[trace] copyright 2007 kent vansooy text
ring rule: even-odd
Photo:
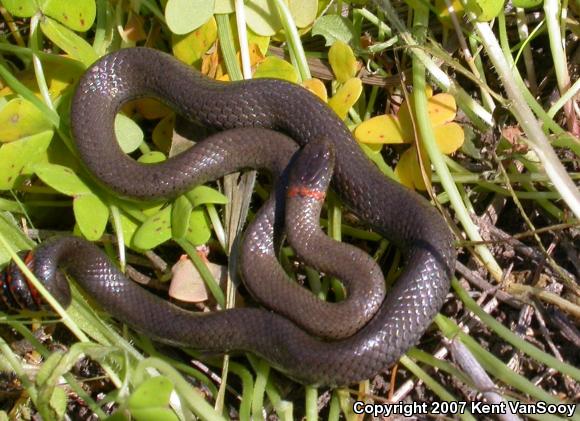
[[[506,401],[492,404],[480,401],[420,402],[415,402],[409,403],[405,402],[378,404],[365,403],[361,401],[356,401],[353,406],[353,412],[356,414],[362,414],[371,415],[375,417],[382,416],[402,415],[408,417],[416,415],[447,415],[462,414],[469,412],[473,415],[497,415],[511,413],[517,415],[542,415],[547,414],[571,417],[575,414],[578,407],[576,404],[563,403],[559,404],[553,404],[542,401],[531,403],[524,403],[517,401]]]

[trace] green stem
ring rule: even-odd
[[[218,14],[215,15],[218,28],[218,36],[222,53],[226,68],[231,80],[242,80],[243,76],[236,59],[236,55],[231,26],[229,18],[227,14]]]
[[[301,80],[307,80],[312,78],[303,47],[296,26],[286,3],[282,0],[273,0],[276,4],[285,33],[290,50],[298,67]]]
[[[456,98],[459,105],[472,119],[476,125],[483,129],[487,126],[494,126],[493,116],[478,103],[464,90],[453,81],[423,50],[422,43],[417,41],[413,35],[398,17],[398,13],[392,4],[390,0],[375,0],[378,6],[383,9],[392,26],[399,34],[399,38],[409,47],[409,51],[413,57],[420,61],[430,73],[434,81],[442,90],[451,94]]]
[[[488,23],[484,22],[478,22],[472,19],[476,30],[487,53],[508,95],[512,102],[510,110],[517,120],[527,136],[527,141],[542,162],[545,170],[554,185],[577,218],[580,218],[580,192],[568,175],[566,170],[556,155],[547,138],[525,100],[513,77],[513,72],[517,71],[509,65],[504,56],[499,44]]]
[[[428,153],[430,159],[434,166],[437,173],[441,179],[441,183],[448,194],[452,206],[469,239],[473,241],[483,241],[476,226],[471,219],[451,174],[437,145],[429,118],[426,93],[425,68],[420,58],[415,55],[413,59],[413,97],[418,130],[422,145]],[[502,271],[489,250],[485,245],[474,247],[482,261],[495,279],[499,281],[502,277]],[[426,28],[428,23],[428,8],[421,7],[415,10],[415,24],[417,28]]]

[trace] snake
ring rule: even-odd
[[[452,234],[440,213],[422,196],[385,176],[364,153],[345,124],[322,100],[297,84],[275,79],[255,79],[232,82],[215,81],[164,52],[144,47],[117,50],[99,59],[81,76],[71,104],[71,131],[79,158],[93,178],[119,196],[133,200],[161,201],[174,198],[196,186],[245,168],[266,168],[276,177],[276,188],[247,229],[240,244],[239,262],[241,278],[257,279],[258,286],[247,287],[263,306],[233,308],[205,313],[187,311],[155,295],[129,280],[96,245],[78,237],[66,236],[46,240],[37,247],[28,263],[35,274],[61,303],[70,304],[71,296],[65,274],[75,279],[82,289],[115,318],[161,342],[215,353],[248,352],[260,356],[285,375],[304,384],[342,386],[370,378],[390,368],[412,346],[417,344],[446,300],[456,259]],[[115,136],[114,118],[127,101],[147,97],[156,98],[189,120],[215,133],[180,154],[156,164],[141,164],[122,152]],[[382,272],[372,257],[353,246],[331,240],[320,228],[320,214],[329,184],[344,206],[365,224],[402,250],[404,264],[396,281],[386,292]],[[291,246],[306,263],[343,280],[348,290],[348,303],[326,303],[294,282],[290,282],[277,259],[280,224]],[[339,317],[326,312],[325,307],[338,306]],[[323,313],[310,311],[317,306]]]

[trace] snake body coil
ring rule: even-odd
[[[43,262],[35,271],[45,282],[58,276],[55,265],[65,270],[112,315],[155,338],[171,343],[211,351],[248,351],[263,357],[293,378],[308,384],[344,385],[371,377],[396,362],[402,353],[417,342],[441,307],[447,293],[455,259],[451,235],[444,221],[423,197],[384,177],[364,155],[341,120],[323,103],[301,87],[278,80],[253,80],[226,84],[210,80],[166,54],[145,48],[119,50],[103,58],[90,68],[79,83],[72,105],[72,130],[81,159],[96,179],[123,196],[142,199],[171,198],[197,185],[244,167],[265,167],[281,173],[295,148],[280,131],[303,146],[324,138],[334,152],[335,164],[332,185],[345,205],[377,231],[405,250],[406,267],[385,299],[379,294],[375,298],[377,313],[356,332],[342,332],[343,339],[327,340],[314,336],[279,314],[264,309],[244,308],[205,314],[191,314],[159,299],[126,279],[96,246],[76,238],[65,238],[47,242],[37,253],[36,260]],[[225,132],[215,135],[213,142],[203,141],[190,150],[160,165],[150,166],[138,164],[121,152],[114,136],[114,118],[121,105],[129,100],[145,96],[157,98],[196,123]],[[244,240],[240,263],[243,277],[266,278],[272,273],[283,273],[276,263],[272,240],[262,236],[272,234],[274,204],[264,218],[254,223]],[[320,246],[315,232],[299,246],[303,256],[327,263],[327,269],[336,273],[360,273],[360,277],[375,276],[377,271],[369,258],[345,248],[343,258],[336,258],[333,249]],[[301,227],[312,223],[313,213],[294,209],[287,222]],[[316,318],[301,307],[306,319]],[[295,300],[283,293],[284,301]],[[281,293],[272,287],[270,293]],[[62,286],[49,289],[61,291]]]

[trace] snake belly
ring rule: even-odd
[[[424,198],[387,178],[366,158],[343,122],[321,101],[305,89],[283,81],[266,79],[226,83],[211,80],[166,54],[148,48],[130,48],[109,54],[93,65],[82,78],[73,99],[71,114],[72,131],[81,160],[97,180],[123,197],[150,200],[175,197],[197,184],[214,179],[227,172],[228,160],[238,154],[235,142],[228,142],[227,150],[216,151],[212,156],[195,155],[151,167],[140,165],[122,153],[114,136],[114,119],[121,106],[129,100],[144,97],[157,98],[188,119],[214,130],[242,129],[244,136],[272,137],[269,129],[284,133],[302,146],[322,138],[330,142],[336,158],[332,186],[346,206],[371,227],[404,251],[406,264],[399,278],[370,321],[354,334],[338,340],[323,339],[307,332],[285,317],[261,308],[240,308],[206,314],[192,314],[163,301],[127,280],[95,245],[73,238],[55,240],[53,246],[46,248],[52,266],[42,269],[53,273],[56,260],[112,315],[157,339],[170,343],[215,352],[246,351],[257,354],[291,377],[306,384],[345,385],[371,377],[395,363],[408,348],[417,343],[441,307],[448,292],[455,259],[452,237],[443,219]],[[260,264],[263,242],[258,229],[244,239],[242,264],[247,275],[267,278],[270,262]],[[361,258],[354,253],[351,259],[336,259],[331,250],[306,241],[302,248],[316,260],[331,262],[336,271],[348,271],[352,262]],[[310,214],[295,211],[293,225],[305,224]],[[268,149],[256,147],[256,155],[268,153]],[[207,168],[202,177],[195,172],[199,166]],[[273,158],[256,156],[256,160],[268,161]]]

